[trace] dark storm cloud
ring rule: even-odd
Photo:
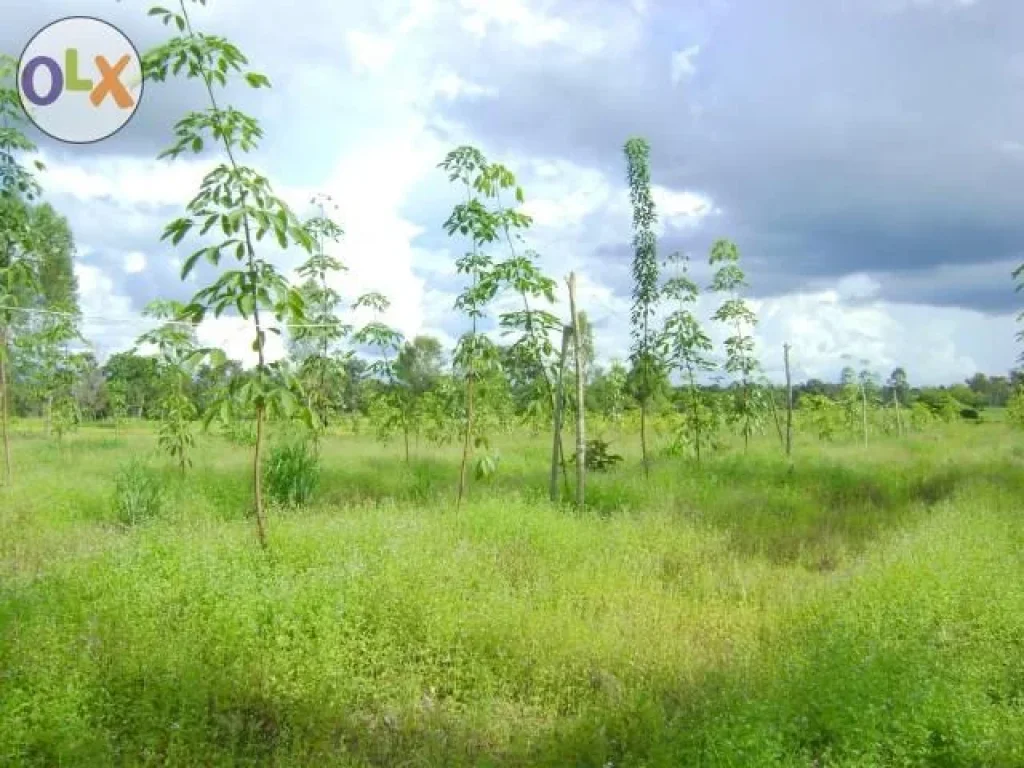
[[[1024,253],[1024,160],[1006,148],[1024,133],[1024,58],[1018,53],[1024,24],[1024,5],[1014,0],[979,0],[967,8],[948,0],[866,0],[856,3],[823,3],[818,0],[742,1],[704,4],[693,13],[666,1],[652,8],[642,40],[631,54],[582,59],[562,53],[517,55],[499,39],[488,39],[472,50],[475,80],[499,88],[500,98],[485,102],[457,101],[447,106],[447,118],[463,123],[497,149],[569,158],[624,179],[623,142],[629,135],[642,134],[651,140],[653,181],[676,189],[689,188],[709,194],[724,213],[691,246],[707,247],[712,236],[727,235],[737,240],[746,257],[755,294],[773,293],[806,284],[808,280],[863,271],[876,274],[898,271],[917,274],[891,299],[959,304],[987,311],[1004,311],[1015,304],[1009,277],[992,271],[986,285],[930,287],[926,277],[937,265],[967,265],[1011,261]],[[673,86],[670,75],[671,53],[699,44],[693,76]],[[595,254],[620,271],[629,251]],[[582,6],[567,4],[566,13],[583,13]]]

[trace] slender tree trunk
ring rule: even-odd
[[[549,494],[551,501],[556,503],[559,499],[558,480],[558,470],[561,463],[565,477],[565,471],[561,438],[562,416],[564,397],[563,387],[565,366],[571,330],[568,326],[563,326],[562,340],[557,382],[554,388],[552,457],[550,471]]]
[[[474,373],[471,368],[467,376],[466,388],[467,406],[467,415],[460,468],[456,512],[460,509],[465,492],[466,486],[467,466],[470,453],[470,445],[474,413],[473,409],[474,381]]]
[[[646,426],[647,399],[645,394],[641,399],[641,436],[642,462],[644,470],[645,479],[649,479],[649,469],[647,453]]]
[[[253,469],[254,500],[260,544],[263,549],[267,549],[267,543],[262,495],[262,475],[261,468],[263,432],[264,406],[262,400],[256,407],[256,443],[254,448]],[[248,212],[246,206],[247,196],[244,191],[240,198],[239,207],[242,212],[242,220],[249,278],[253,287],[257,286],[259,282],[255,267],[255,253]],[[265,375],[265,356],[263,332],[260,320],[259,297],[254,295],[253,319],[256,332],[256,348],[258,359],[257,375],[262,379]],[[200,65],[200,72],[214,113],[220,110],[213,90],[211,74]],[[227,133],[222,132],[221,141],[227,155],[231,169],[237,172],[239,168]],[[184,1],[178,0],[189,37],[195,39],[195,34]]]
[[[6,329],[0,329],[0,410],[0,423],[2,423],[2,435],[4,451],[5,484],[9,486],[13,484],[11,453],[9,433],[9,408],[8,403],[9,395],[6,376],[7,362],[7,340]]]
[[[744,379],[743,386],[743,411],[744,425],[743,429],[744,443],[744,452],[749,451],[749,439],[751,431],[750,396],[749,384]]]
[[[693,419],[692,426],[694,434],[694,442],[696,461],[698,468],[701,464],[701,455],[702,433],[699,405],[699,391],[696,384],[693,366],[688,363],[687,368],[690,392],[692,419]]]
[[[569,284],[570,308],[573,326],[576,388],[576,473],[577,477],[576,492],[576,503],[579,509],[585,509],[585,480],[586,474],[585,451],[585,395],[581,325],[576,307],[575,288],[575,274],[570,272]]]
[[[867,412],[867,402],[866,389],[862,383],[861,387],[862,403],[862,420],[863,442],[866,447],[868,444],[868,435]]]
[[[790,346],[787,342],[784,346],[784,359],[786,382],[786,405],[787,409],[786,428],[786,456],[791,459],[792,449],[792,430],[793,408],[793,395],[790,366]]]
[[[262,498],[262,475],[261,471],[262,460],[264,411],[262,404],[256,407],[256,437],[253,460],[253,478],[257,531],[260,544],[263,549],[267,549],[266,526]]]
[[[893,397],[896,413],[898,436],[902,438],[904,432],[900,402],[899,401],[898,394],[894,390]]]
[[[407,466],[410,465],[410,450],[409,431],[407,423],[403,423],[404,442],[405,454],[405,459]]]
[[[256,405],[256,437],[253,462],[254,509],[257,523],[259,542],[263,549],[267,549],[266,526],[262,495],[262,462],[264,405],[262,400]],[[258,296],[254,299],[253,320],[256,332],[257,374],[261,379],[265,376],[264,332],[261,325]],[[251,281],[254,286],[259,284],[255,270],[255,256],[248,215],[243,218],[243,228],[247,247],[248,265]],[[240,201],[244,207],[246,197],[244,192]],[[232,156],[231,155],[232,166],[237,167]],[[230,157],[230,146],[228,150]]]

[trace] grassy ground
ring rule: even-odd
[[[767,437],[746,456],[734,450],[697,472],[677,460],[661,458],[645,482],[630,436],[614,444],[628,454],[620,470],[590,479],[590,509],[582,514],[546,503],[546,441],[523,436],[504,440],[498,475],[473,487],[470,503],[454,514],[455,453],[421,450],[407,468],[398,445],[382,446],[367,437],[334,437],[327,441],[317,499],[308,509],[272,513],[269,556],[259,552],[248,511],[247,452],[213,436],[202,439],[186,482],[156,453],[153,432],[136,425],[115,441],[111,429],[86,429],[60,448],[24,424],[15,440],[17,485],[0,491],[0,765],[622,766],[1024,766],[1024,447],[1003,423],[946,427],[908,439],[831,446],[799,441],[792,472]],[[113,503],[115,474],[129,458],[149,456],[164,488],[165,510],[153,521],[120,527]]]

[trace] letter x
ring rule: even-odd
[[[122,110],[133,106],[134,100],[119,78],[121,73],[127,65],[130,59],[127,53],[119,59],[116,65],[112,67],[104,56],[95,56],[95,62],[102,78],[100,82],[90,95],[90,99],[94,106],[99,106],[109,93],[117,104]]]

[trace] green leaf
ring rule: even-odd
[[[246,73],[245,78],[246,82],[253,88],[267,87],[267,88],[271,87],[269,79],[264,75],[257,73]]]
[[[200,249],[189,256],[185,261],[181,269],[180,279],[184,280],[192,270],[198,260],[207,249]]]

